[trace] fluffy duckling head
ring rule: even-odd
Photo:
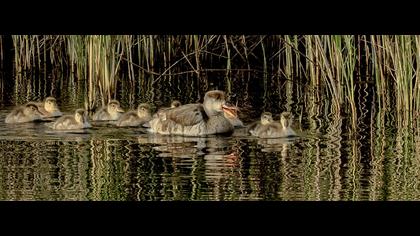
[[[47,97],[44,102],[44,107],[47,112],[53,112],[59,110],[57,104],[56,99],[53,97]]]
[[[280,122],[283,128],[287,128],[291,126],[293,118],[292,114],[289,112],[285,112],[281,113],[281,115]]]
[[[261,116],[261,124],[264,125],[271,124],[269,123],[273,122],[273,120],[272,113],[268,112],[263,112]]]
[[[142,104],[139,104],[137,111],[138,112],[138,116],[141,118],[150,117],[151,115],[151,106],[149,104],[145,103],[140,103]]]
[[[108,104],[107,108],[109,113],[122,113],[125,111],[120,107],[120,103],[116,100],[111,100]]]

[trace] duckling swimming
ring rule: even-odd
[[[61,117],[56,121],[53,123],[52,128],[56,130],[68,130],[83,129],[92,127],[88,120],[87,115],[84,109],[77,109],[74,115],[66,115]]]
[[[292,120],[292,116],[290,112],[282,112],[280,122],[274,122],[272,118],[272,114],[268,112],[264,112],[261,116],[261,123],[256,125],[251,128],[249,132],[253,135],[262,138],[280,138],[285,137],[296,136],[295,131],[291,128]]]
[[[39,111],[43,114],[43,116],[48,118],[53,117],[58,117],[63,115],[63,114],[59,109],[57,105],[56,99],[53,97],[48,97],[42,102],[38,102],[34,103],[38,106]]]
[[[226,106],[225,93],[219,90],[214,90],[206,93],[205,95],[203,104],[190,104],[182,105],[178,107],[158,112],[149,123],[150,127],[149,131],[153,133],[168,134],[175,134],[189,136],[197,136],[213,134],[228,133],[233,132],[233,126],[223,114],[225,112],[231,112],[232,107]]]
[[[43,117],[43,115],[39,110],[36,104],[32,102],[28,102],[27,104],[20,106],[17,107],[8,114],[5,120],[5,123],[18,123],[31,122],[37,120],[41,120]]]
[[[280,122],[282,127],[281,128],[282,135],[286,137],[295,136],[297,136],[296,132],[292,129],[293,117],[291,113],[289,112],[283,112],[281,115],[281,117]]]
[[[249,127],[249,132],[253,135],[259,137],[261,133],[267,129],[270,124],[274,124],[274,121],[272,117],[272,113],[268,112],[263,112],[261,115],[260,121],[255,123]]]
[[[116,100],[111,100],[108,104],[107,106],[103,107],[98,111],[94,114],[92,119],[95,121],[101,121],[114,120],[118,120],[121,116],[124,111],[120,106],[120,103]]]
[[[139,126],[151,120],[152,116],[151,115],[151,109],[150,105],[146,103],[143,103],[138,106],[137,111],[131,111],[124,114],[119,118],[117,122],[117,126],[121,127],[126,126]]]

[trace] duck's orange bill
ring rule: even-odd
[[[231,117],[236,117],[238,116],[237,113],[238,108],[235,106],[229,106],[224,104],[223,106],[222,104],[222,108],[225,113]]]

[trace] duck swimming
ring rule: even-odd
[[[198,136],[214,134],[229,133],[233,131],[234,127],[224,115],[224,112],[232,113],[233,108],[226,105],[225,97],[226,97],[224,92],[219,90],[215,90],[205,93],[203,104],[190,104],[182,105],[178,107],[166,110],[162,110],[157,113],[149,123],[150,127],[149,131],[153,133],[166,134],[173,134],[189,136]]]
[[[68,130],[83,129],[92,127],[88,120],[87,115],[84,109],[77,109],[74,114],[75,115],[66,115],[61,117],[56,121],[52,124],[52,128],[56,130]]]
[[[93,115],[92,119],[95,121],[100,121],[117,120],[119,119],[124,111],[120,106],[120,103],[116,100],[111,100],[108,104],[107,106],[103,107]]]
[[[268,112],[264,112],[261,116],[261,120],[260,124],[256,124],[255,126],[250,128],[249,132],[253,135],[262,138],[279,138],[286,137],[297,136],[295,132],[291,127],[292,121],[292,116],[290,112],[285,112],[281,113],[280,122],[274,122],[272,118],[272,114]]]
[[[5,123],[18,123],[31,122],[36,120],[40,120],[43,118],[43,114],[40,112],[36,104],[32,102],[28,102],[27,104],[20,106],[17,107],[11,111],[11,113],[6,116]]]
[[[117,126],[121,127],[132,126],[140,126],[151,120],[152,116],[151,115],[151,109],[150,105],[146,103],[143,103],[138,106],[137,111],[131,111],[124,114],[119,118],[117,122]]]
[[[39,111],[43,114],[43,116],[48,118],[53,117],[58,117],[63,115],[63,114],[59,109],[57,105],[56,99],[53,97],[48,97],[42,102],[35,102],[35,103],[38,107]]]

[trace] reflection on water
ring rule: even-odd
[[[16,124],[5,124],[4,119],[13,106],[31,100],[39,100],[47,96],[55,96],[62,111],[69,114],[84,104],[84,81],[75,81],[58,75],[37,83],[2,84],[0,120],[0,200],[161,200],[400,200],[420,199],[420,156],[420,139],[417,132],[398,128],[391,111],[378,108],[375,102],[367,98],[371,92],[368,87],[359,88],[358,131],[353,131],[347,115],[337,116],[325,94],[321,94],[310,88],[304,88],[289,81],[284,85],[279,79],[273,86],[280,89],[259,91],[264,85],[238,74],[237,82],[231,85],[233,103],[239,102],[241,118],[246,125],[258,119],[262,111],[269,111],[277,115],[286,110],[291,111],[296,117],[296,129],[301,135],[295,138],[271,139],[260,139],[248,135],[245,129],[238,129],[230,136],[189,137],[148,134],[144,128],[118,128],[107,122],[93,122],[94,127],[83,132],[57,132],[50,129],[47,122]],[[151,102],[155,108],[168,105],[172,99],[177,99],[184,103],[197,102],[208,88],[201,88],[190,77],[183,80],[174,78],[170,82],[162,78],[162,83],[153,88],[141,83],[136,87],[129,87],[136,95],[124,93],[122,86],[117,97],[125,110],[134,109],[140,102]],[[207,86],[212,88],[226,89],[225,80],[209,79]]]

